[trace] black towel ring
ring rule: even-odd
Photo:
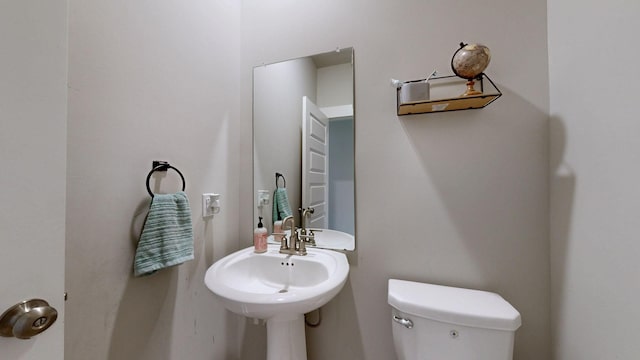
[[[276,172],[275,175],[276,188],[278,188],[278,181],[280,177],[282,178],[283,182],[283,187],[286,188],[286,180],[282,174]]]
[[[183,184],[182,191],[184,191],[186,187],[186,182],[184,177],[182,173],[176,168],[172,166],[168,163],[159,161],[154,161],[152,169],[147,176],[146,181],[146,185],[148,192],[153,199],[154,193],[152,192],[149,184],[151,176],[155,171],[166,171],[169,169],[173,169],[178,173],[182,180]]]

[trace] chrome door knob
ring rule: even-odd
[[[49,328],[57,320],[57,311],[44,300],[40,299],[31,299],[15,305],[3,313],[0,317],[0,336],[9,337],[15,337],[21,339],[28,339],[39,334]]]

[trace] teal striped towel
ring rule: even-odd
[[[157,194],[153,197],[138,245],[135,256],[134,265],[134,276],[149,275],[161,269],[179,264],[194,259],[194,245],[191,212],[187,196],[183,191],[173,194]]]
[[[293,215],[290,207],[287,193],[286,188],[277,188],[274,192],[273,199],[273,207],[272,214],[273,218],[272,221],[283,220],[285,217]]]

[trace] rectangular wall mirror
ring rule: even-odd
[[[263,217],[263,223],[271,235],[274,222],[281,214],[273,209],[274,202],[286,200],[297,225],[301,226],[300,208],[313,208],[313,213],[306,221],[306,227],[323,230],[315,233],[316,247],[350,251],[355,250],[355,137],[353,48],[344,48],[334,51],[255,67],[253,71],[253,109],[254,221],[256,226],[259,217]],[[260,193],[269,195],[268,203],[260,200]],[[273,236],[269,236],[269,242],[278,242]]]

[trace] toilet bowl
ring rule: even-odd
[[[484,291],[466,289],[400,280],[389,279],[388,302],[392,308],[392,330],[395,349],[399,360],[512,360],[515,332],[521,325],[520,313],[498,294]]]

